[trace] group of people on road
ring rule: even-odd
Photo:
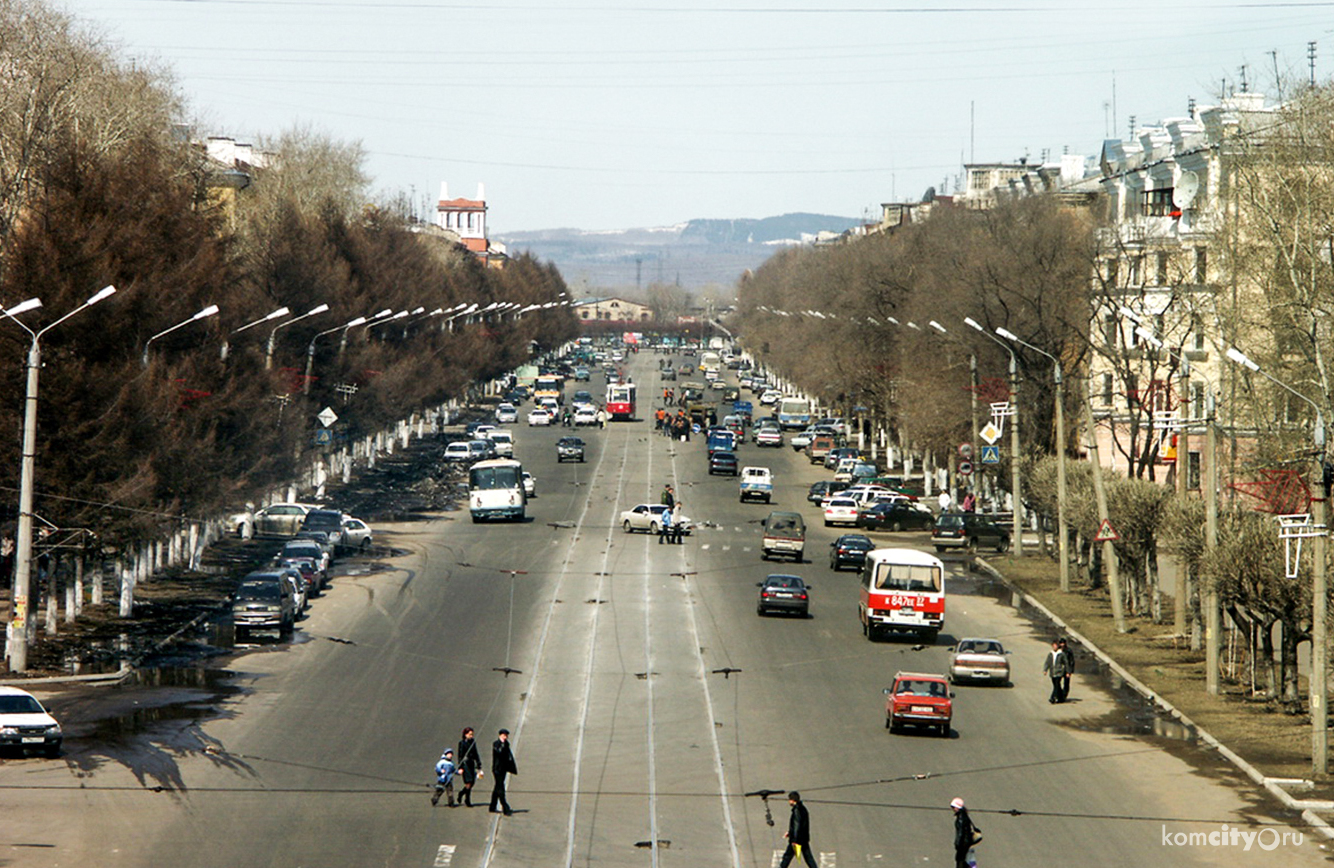
[[[659,529],[659,544],[681,544],[683,540],[683,528],[679,518],[681,514],[680,505],[676,500],[674,490],[670,484],[666,484],[659,500],[666,508],[662,514]]]
[[[801,859],[810,868],[817,868],[817,863],[810,849],[810,813],[796,790],[788,792],[788,799],[791,810],[788,829],[784,835],[787,845],[779,864],[780,868],[788,868],[794,859]],[[962,798],[956,797],[949,803],[954,815],[954,840],[955,868],[975,868],[976,864],[973,849],[982,839],[981,830],[973,823]]]
[[[679,410],[673,415],[668,409],[660,408],[654,414],[656,430],[666,436],[688,442],[692,431],[693,425],[690,419],[686,415],[684,410]]]
[[[472,807],[471,792],[477,780],[483,776],[482,763],[475,740],[473,727],[464,727],[456,750],[447,748],[435,765],[436,782],[431,800],[433,806],[437,805],[442,794],[446,795],[448,807],[463,806]],[[505,789],[507,775],[517,774],[517,766],[509,740],[509,730],[502,728],[492,746],[492,763],[493,785],[489,809],[493,813],[502,813],[507,816],[513,813],[507,801]],[[454,788],[454,779],[457,775],[463,782],[456,802]]]

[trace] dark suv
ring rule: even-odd
[[[1010,532],[985,516],[971,513],[943,513],[936,518],[931,539],[937,551],[942,552],[950,548],[965,548],[971,552],[981,547],[992,548],[998,552],[1007,551],[1010,545]]]
[[[335,552],[341,551],[345,545],[343,529],[343,513],[338,510],[316,509],[310,511],[306,516],[301,526],[300,531],[322,531],[328,534],[329,540]]]
[[[558,463],[570,460],[585,462],[585,443],[581,438],[568,436],[558,439],[556,447]]]

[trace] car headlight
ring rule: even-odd
[[[53,724],[48,726],[45,731],[47,735],[61,735],[61,727],[57,724]]]
[[[18,734],[18,729],[14,726],[0,726],[0,735],[7,736],[13,736]]]

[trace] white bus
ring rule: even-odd
[[[493,459],[474,463],[469,470],[469,504],[472,521],[476,522],[486,519],[501,517],[522,521],[526,515],[526,497],[523,485],[523,470],[520,462],[512,459]]]
[[[810,425],[812,415],[810,399],[793,396],[783,396],[778,403],[778,420],[781,427],[785,429],[804,429]]]
[[[701,353],[699,365],[699,369],[703,374],[711,371],[716,374],[721,373],[722,363],[720,355],[717,352],[709,351]]]

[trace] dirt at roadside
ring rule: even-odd
[[[32,613],[38,620],[38,640],[29,650],[27,678],[114,670],[122,659],[138,661],[155,652],[170,636],[226,607],[241,577],[269,561],[281,547],[282,540],[245,540],[225,538],[206,549],[199,572],[176,570],[158,575],[136,587],[134,614],[128,618],[119,617],[115,587],[105,587],[105,603],[97,606],[86,605],[77,621],[68,625],[61,619],[54,637],[43,632],[44,614],[39,608]],[[459,471],[443,460],[445,444],[454,437],[447,435],[414,440],[409,447],[379,458],[374,469],[364,469],[348,484],[328,487],[325,502],[367,521],[374,528],[378,522],[405,522],[457,509]],[[0,611],[9,611],[9,588],[0,591]],[[4,665],[0,659],[0,677],[13,678]]]

